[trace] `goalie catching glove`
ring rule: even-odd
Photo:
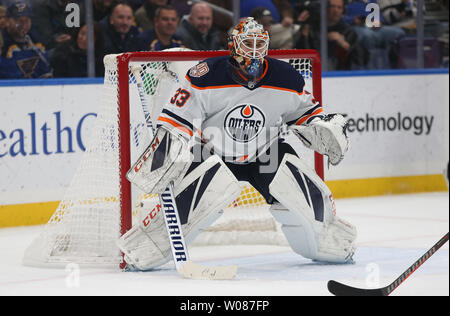
[[[164,127],[159,127],[156,131],[155,135],[151,143],[142,155],[127,173],[127,179],[136,185],[146,193],[163,193],[170,183],[183,178],[193,160],[193,156],[185,139],[174,131],[168,129]]]
[[[330,114],[321,119],[318,118],[306,125],[294,125],[289,127],[300,139],[305,145],[307,147],[323,155],[328,156],[329,161],[332,165],[336,165],[343,159],[344,155],[348,149],[348,138],[346,134],[347,122],[345,118],[340,114]]]

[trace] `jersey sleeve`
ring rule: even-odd
[[[305,89],[305,81],[302,75],[288,63],[276,60],[271,60],[272,64],[276,70],[271,76],[271,80],[283,90],[291,92],[285,95],[284,102],[290,103],[285,106],[286,110],[283,115],[283,120],[287,125],[302,124],[306,124],[317,117],[321,117],[323,110],[321,104],[314,98],[313,94]]]
[[[285,121],[287,122],[287,125],[297,125],[306,124],[310,123],[313,119],[318,118],[323,118],[323,109],[321,104],[314,98],[313,94],[305,90],[303,90],[299,95],[298,101],[298,105],[295,111],[286,115]]]
[[[170,129],[174,129],[188,140],[200,129],[200,125],[204,118],[204,112],[201,97],[194,88],[193,89],[188,79],[184,78],[180,83],[180,86],[176,89],[163,107],[157,121],[157,126],[164,126]]]

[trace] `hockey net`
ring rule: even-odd
[[[153,119],[157,118],[161,109],[190,67],[207,58],[226,55],[227,51],[167,51],[162,52],[144,52],[105,56],[105,73],[102,103],[99,108],[95,125],[81,162],[59,206],[41,233],[25,251],[24,264],[34,266],[62,266],[72,262],[89,266],[109,265],[118,267],[122,262],[122,256],[116,245],[116,240],[130,228],[134,222],[146,216],[156,196],[145,194],[128,182],[125,176],[131,165],[151,142],[146,126],[134,78],[130,68],[135,65],[139,65]],[[264,199],[250,184],[242,183],[242,194],[224,211],[224,215],[215,223],[198,237],[195,243],[199,245],[247,243],[252,244],[281,244],[286,243],[277,225],[269,213]],[[314,93],[317,100],[321,103],[321,80],[320,59],[317,52],[309,50],[282,50],[269,52],[269,56],[287,61],[304,76],[307,90]],[[323,166],[322,157],[318,154],[311,156],[312,165],[323,178]]]

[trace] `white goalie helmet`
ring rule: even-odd
[[[258,77],[263,67],[264,59],[268,52],[270,38],[268,33],[261,24],[257,23],[252,17],[248,17],[236,26],[232,31],[229,42],[229,47],[232,56],[243,70],[250,76],[254,77]]]

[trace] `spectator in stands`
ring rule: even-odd
[[[124,2],[118,4],[113,8],[110,16],[102,20],[101,23],[104,32],[105,48],[105,54],[116,54],[133,51],[137,51],[137,37],[139,33],[138,29],[133,24],[133,12],[131,7]]]
[[[221,44],[219,31],[212,27],[213,25],[213,14],[212,9],[206,2],[198,2],[192,6],[189,16],[182,19],[176,33],[177,37],[182,38],[184,44],[189,48],[195,50],[217,50],[223,48]]]
[[[256,8],[261,6],[267,8],[271,13],[275,24],[276,23],[280,23],[287,28],[293,24],[293,10],[291,5],[288,0],[241,0],[240,3],[240,13],[241,17],[245,17],[250,16],[251,12]]]
[[[177,11],[180,17],[182,17],[185,15],[189,15],[192,4],[192,3],[185,0],[170,0],[170,5],[172,5]],[[233,0],[219,0],[217,1],[226,2],[231,1]],[[213,2],[215,1],[210,1]]]
[[[260,6],[255,8],[250,12],[249,16],[254,18],[257,22],[263,26],[266,31],[270,32],[271,27],[274,21],[272,14],[266,7]],[[272,40],[272,36],[270,39]]]
[[[228,33],[231,28],[234,27],[233,18],[233,0],[207,0],[208,4],[210,5],[213,10],[213,28],[219,31],[221,42],[221,47],[228,47]],[[180,17],[184,17],[185,15],[189,15],[192,3],[190,1],[182,0],[171,0],[170,4],[175,7]]]
[[[264,26],[265,29],[269,32],[270,38],[270,49],[292,49],[294,46],[294,34],[299,30],[299,26],[292,23],[286,27],[281,23],[273,24],[273,18],[271,12],[267,8],[263,7],[255,7],[250,14],[250,16],[254,17],[257,22]]]
[[[77,32],[74,36],[73,40],[59,44],[55,49],[50,61],[54,71],[54,77],[87,77],[87,28],[85,25],[78,29]],[[94,36],[95,58],[95,71],[97,77],[101,77],[104,75],[103,54],[104,49],[103,32],[98,22],[94,22]]]
[[[328,60],[329,70],[334,69],[339,70],[350,69],[354,66],[363,67],[369,62],[369,53],[361,44],[358,40],[357,34],[352,30],[351,26],[342,21],[344,10],[344,0],[329,0],[327,14],[328,36],[328,42],[329,62]]]
[[[294,16],[297,17],[293,19],[300,25],[300,30],[294,38],[295,42],[295,47],[303,49],[313,49],[320,50],[320,4],[318,0],[314,1],[302,1],[296,4],[294,8]]]
[[[256,8],[261,6],[266,8],[270,11],[274,21],[276,22],[280,22],[281,21],[279,12],[277,8],[271,0],[245,0],[240,2],[240,13],[241,17],[246,17],[251,16],[251,14],[252,10]]]
[[[387,25],[395,25],[401,23],[405,23],[405,27],[406,26],[411,23],[414,23],[413,8],[411,0],[377,0],[378,5],[379,5],[384,22]]]
[[[281,24],[286,28],[287,28],[293,25],[294,21],[294,11],[292,6],[288,0],[272,0],[272,1],[277,8],[280,14]]]
[[[8,24],[6,30],[3,34],[4,45],[1,52],[0,63],[0,78],[20,79],[23,78],[47,78],[52,76],[52,72],[46,51],[44,46],[31,31],[32,23],[31,17],[32,13],[30,7],[22,3],[10,5],[7,10]]]
[[[380,15],[380,19],[372,21],[367,21],[374,25],[367,25],[366,20],[367,15],[366,8],[367,2],[359,0],[358,1],[354,1],[348,4],[347,11],[347,19],[352,21],[354,31],[357,33],[360,42],[370,53],[374,58],[380,50],[387,54],[392,52],[398,40],[406,34],[402,28],[388,25],[383,25],[383,20]],[[389,64],[383,68],[390,68]],[[375,4],[377,0],[372,0]]]
[[[154,20],[154,28],[142,33],[138,37],[138,51],[159,51],[170,48],[180,47],[184,47],[181,39],[174,35],[177,29],[179,19],[177,11],[171,6],[163,6],[156,9]]]
[[[146,0],[144,4],[136,11],[135,16],[136,23],[138,27],[139,27],[141,31],[146,31],[154,27],[153,21],[155,16],[155,13],[158,7],[167,5],[168,0]]]
[[[208,3],[212,6],[214,6],[224,10],[216,10],[212,7],[213,9],[213,27],[219,31],[221,42],[221,46],[228,47],[228,39],[229,35],[228,33],[231,28],[234,27],[233,18],[233,0],[208,0]],[[225,14],[227,10],[230,14]],[[171,0],[173,2],[177,0]]]
[[[148,0],[127,0],[127,2],[132,8],[134,12],[140,8],[144,3],[144,2]]]
[[[329,0],[327,13],[328,49],[328,70],[349,70],[353,68],[362,68],[366,66],[369,60],[369,53],[359,41],[357,35],[353,30],[351,26],[343,21],[344,4],[343,0]],[[315,49],[320,52],[320,21],[318,8],[317,4],[306,7],[302,7],[299,11],[298,20],[301,24],[300,33],[296,43],[296,48],[305,49]]]
[[[93,8],[93,20],[96,21],[100,22],[101,21],[106,17],[110,15],[112,9],[116,4],[118,0],[92,0]],[[81,10],[83,17],[85,13],[85,6],[83,2],[82,4],[82,10]]]
[[[70,0],[35,0],[32,5],[33,9],[33,26],[38,34],[42,37],[43,43],[49,51],[50,50],[60,43],[71,40],[72,29],[66,26],[66,18],[69,13],[65,11],[66,7]]]
[[[7,12],[6,8],[5,7],[0,5],[0,52],[1,52],[3,45],[3,34],[2,36],[3,30],[5,30],[6,29],[8,20],[6,12]]]

